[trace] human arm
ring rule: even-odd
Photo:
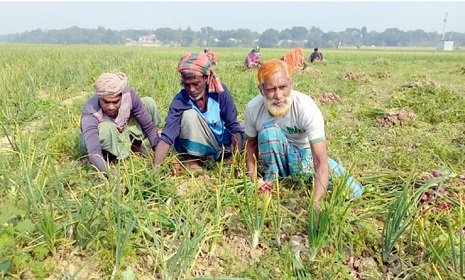
[[[154,166],[161,164],[168,154],[171,146],[174,144],[175,140],[180,134],[182,116],[183,112],[191,107],[187,102],[188,99],[187,92],[184,92],[185,96],[183,96],[183,90],[177,94],[170,104],[167,116],[165,119],[165,124],[162,131],[158,142],[154,151],[154,160],[153,162]]]
[[[305,70],[308,66],[308,64],[305,60],[304,58],[303,60],[303,69],[301,70]]]
[[[231,143],[232,153],[233,155],[241,149],[242,145],[242,134],[238,132],[231,134],[231,139],[232,145]]]
[[[313,178],[314,194],[314,199],[316,203],[320,203],[319,202],[326,192],[329,181],[329,168],[328,157],[327,152],[326,141],[323,141],[311,144],[311,149],[315,171]]]
[[[245,61],[245,63],[246,67],[250,69],[251,68],[251,64],[252,62],[250,53],[246,56]]]
[[[131,114],[135,117],[137,121],[140,125],[142,129],[146,134],[151,147],[153,151],[158,142],[159,138],[157,127],[158,122],[160,121],[158,115],[154,116],[151,115],[149,110],[145,107],[140,97],[131,89],[132,110]],[[150,99],[154,106],[156,106],[155,101]],[[149,99],[145,102],[148,103]]]
[[[162,163],[165,158],[166,158],[168,154],[170,149],[170,145],[165,142],[166,141],[160,140],[157,145],[155,149],[154,161],[153,162],[154,166],[156,166]]]
[[[246,153],[246,163],[247,175],[253,180],[256,176],[256,169],[258,158],[258,143],[257,138],[248,138],[246,141],[245,147]]]
[[[244,148],[246,153],[246,171],[248,176],[253,179],[256,175],[256,166],[259,159],[258,132],[259,134],[257,127],[261,127],[262,123],[259,119],[260,112],[264,110],[263,99],[262,94],[255,96],[252,100],[247,103],[244,114],[244,128],[245,144]]]
[[[233,155],[236,150],[242,146],[242,135],[243,131],[237,118],[238,114],[237,109],[231,94],[226,86],[223,83],[224,92],[218,95],[220,106],[220,116],[223,121],[225,126],[231,134],[231,143],[232,149]]]
[[[258,143],[257,138],[250,138],[246,140],[246,162],[247,176],[252,180],[256,179],[257,175],[257,169],[256,171],[257,166],[258,156]],[[268,180],[263,180],[262,178],[258,178],[257,183],[258,190],[261,192],[267,192],[273,188],[273,182]]]
[[[323,116],[317,105],[310,96],[298,92],[294,92],[299,101],[298,104],[302,104],[299,108],[297,122],[303,129],[306,133],[312,155],[313,164],[315,173],[313,178],[314,182],[314,198],[317,203],[324,195],[329,181],[329,168],[327,151],[326,140],[325,125]]]
[[[98,120],[91,114],[83,112],[81,116],[81,129],[83,141],[86,148],[88,158],[90,163],[94,166],[101,172],[106,173],[108,168],[107,163],[103,157],[102,150],[100,143],[98,128]]]

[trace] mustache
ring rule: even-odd
[[[277,104],[282,104],[280,105],[279,106],[287,105],[293,100],[289,98],[284,98],[281,100],[276,100],[272,99],[274,100],[265,99],[265,101],[268,105],[273,106],[278,106]]]

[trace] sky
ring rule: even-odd
[[[195,31],[208,26],[222,31],[246,28],[252,31],[262,32],[271,28],[279,31],[296,26],[302,26],[308,28],[317,27],[325,32],[332,31],[336,32],[343,31],[347,28],[359,28],[366,27],[368,32],[373,31],[382,32],[389,28],[397,28],[403,31],[412,31],[421,29],[427,32],[456,32],[465,33],[465,1],[346,1],[201,1],[62,1],[0,1],[0,35],[24,32],[39,29],[62,29],[74,26],[93,29],[100,27],[119,31],[128,29],[145,30],[153,30],[164,27],[185,29],[189,27]]]

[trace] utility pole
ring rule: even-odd
[[[445,17],[443,21],[444,22],[443,29],[442,41],[446,40],[445,39],[445,33],[446,23],[448,14],[446,11],[445,16]]]

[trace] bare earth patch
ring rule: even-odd
[[[383,116],[379,116],[375,119],[379,125],[383,127],[402,126],[415,120],[416,118],[416,114],[408,110],[403,110],[394,112],[389,112],[385,113]]]
[[[324,104],[334,102],[338,102],[341,100],[339,96],[335,93],[330,92],[326,93],[322,94],[324,95],[318,96],[317,100],[318,100],[320,104]]]
[[[248,267],[252,261],[259,261],[264,252],[265,248],[259,246],[253,250],[249,241],[250,236],[244,236],[233,234],[224,236],[222,241],[213,253],[209,255],[207,251],[202,251],[196,261],[195,267],[192,272],[192,275],[198,277],[202,276],[205,277],[226,276],[225,274],[224,267],[227,267],[226,263],[234,261],[234,265],[238,271],[242,270]]]
[[[50,280],[73,279],[78,280],[101,279],[101,270],[99,266],[99,262],[91,257],[85,256],[80,255],[73,252],[64,252],[56,254],[61,255],[58,259],[58,264],[57,271],[45,279]]]
[[[348,80],[352,80],[361,83],[367,82],[367,78],[366,78],[365,74],[359,74],[351,72],[348,72],[344,74],[344,79]]]
[[[9,141],[7,137],[5,136],[0,139],[0,153],[3,152],[9,151],[11,148],[10,142]]]

